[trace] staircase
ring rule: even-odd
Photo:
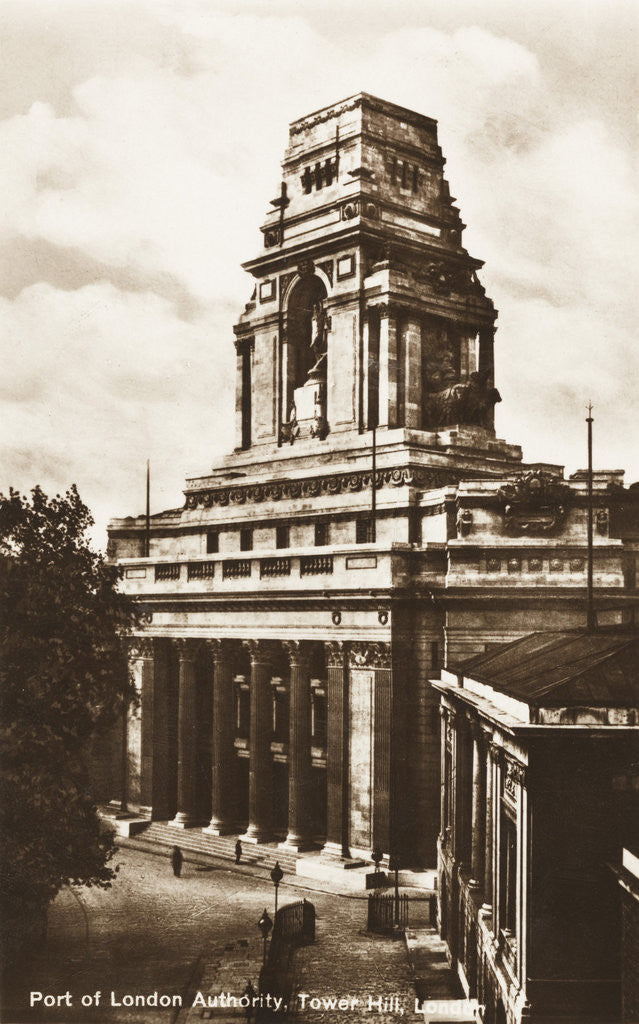
[[[203,832],[201,828],[182,829],[174,827],[165,822],[151,822],[138,833],[123,844],[141,849],[153,849],[178,845],[185,854],[191,853],[195,855],[229,859],[235,862],[235,846],[238,836],[214,836]],[[277,861],[284,872],[295,874],[297,856],[294,852],[280,849],[276,843],[268,844],[252,844],[244,842],[241,862],[271,870]]]

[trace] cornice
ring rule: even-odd
[[[371,487],[371,470],[333,474],[327,474],[299,480],[283,480],[267,482],[263,484],[237,485],[214,488],[202,488],[185,491],[185,508],[191,510],[216,506],[239,505],[302,498],[314,498],[322,496],[358,492]],[[378,470],[376,474],[376,488],[413,486],[430,489],[458,482],[460,473],[444,469],[429,469],[417,467],[403,467]]]

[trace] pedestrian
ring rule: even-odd
[[[254,1005],[255,1005],[254,1001],[256,993],[255,988],[250,979],[249,979],[242,995],[247,999],[246,1010],[246,1016],[248,1024],[251,1024],[253,1019]]]
[[[238,837],[238,839],[235,845],[235,863],[240,864],[242,853],[242,846],[241,842]]]
[[[174,876],[180,878],[183,861],[183,855],[179,845],[174,845],[171,858]]]

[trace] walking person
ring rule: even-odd
[[[242,853],[242,845],[240,840],[238,839],[235,845],[235,863],[240,865]]]
[[[174,845],[171,858],[173,871],[175,877],[180,877],[184,858],[181,850],[179,846]]]

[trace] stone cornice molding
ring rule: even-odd
[[[205,488],[186,493],[185,508],[191,510],[221,506],[250,504],[358,492],[369,489],[371,485],[371,471],[365,471],[326,475],[299,480],[274,481],[263,484],[214,488]],[[412,486],[429,489],[456,483],[460,474],[447,470],[406,466],[376,471],[376,488]]]
[[[370,643],[364,642],[353,642],[349,648],[349,666],[352,668],[379,668],[387,669],[391,668],[391,648],[390,644],[375,642]]]

